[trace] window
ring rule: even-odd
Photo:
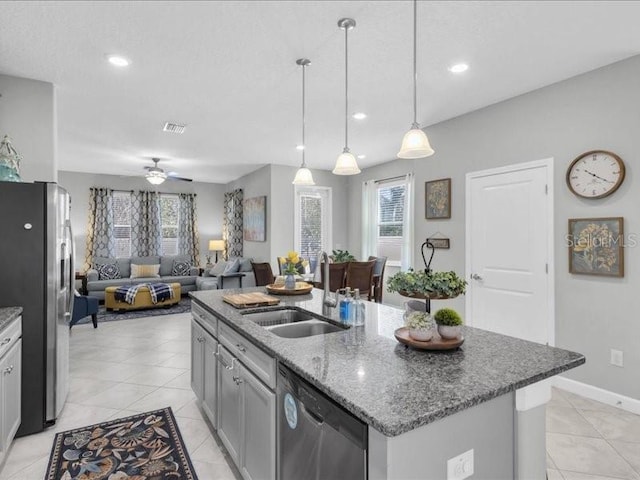
[[[131,193],[122,191],[113,191],[113,207],[114,227],[115,249],[116,257],[131,257]]]
[[[404,233],[404,228],[403,224],[406,188],[406,183],[403,181],[399,182],[378,183],[376,191],[377,202],[377,211],[376,216],[377,220],[376,237],[375,245],[376,247],[376,256],[384,256],[388,257],[388,262],[398,264],[401,262]]]
[[[113,198],[114,233],[115,243],[116,257],[130,257],[132,254],[132,221],[136,221],[132,217],[132,196],[131,192],[125,191],[113,191]],[[178,247],[179,209],[179,196],[170,194],[160,194],[161,243],[161,255],[175,255],[179,254]]]
[[[179,199],[178,195],[168,195],[160,194],[161,234],[162,235],[161,250],[161,255],[177,255],[178,253],[179,204]]]
[[[302,257],[313,261],[320,250],[328,251],[331,246],[331,187],[296,187],[295,191],[294,248]]]

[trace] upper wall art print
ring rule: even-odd
[[[605,276],[624,277],[624,242],[623,217],[610,217],[612,218],[569,219],[567,243],[569,248],[569,273]]]
[[[244,200],[243,217],[243,237],[245,241],[266,242],[266,196],[260,196],[247,199]]]
[[[425,182],[425,215],[426,219],[451,219],[451,179],[449,178]]]

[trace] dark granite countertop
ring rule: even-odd
[[[19,316],[20,316],[23,310],[22,307],[0,307],[0,333],[14,320]]]
[[[242,292],[239,290],[190,292],[196,302],[316,386],[360,419],[387,436],[396,436],[455,413],[583,364],[586,358],[579,354],[469,327],[463,327],[464,343],[459,350],[447,352],[416,351],[398,343],[394,337],[394,331],[403,325],[402,310],[390,306],[366,302],[366,325],[339,332],[296,339],[281,338],[242,316],[241,311],[222,301],[222,295]],[[302,296],[282,296],[280,306],[250,310],[268,310],[290,306],[321,314],[323,290],[314,289],[310,294]],[[338,310],[333,308],[331,319],[339,321]],[[241,291],[264,291],[264,288],[249,288]]]

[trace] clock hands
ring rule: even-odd
[[[606,182],[610,183],[614,183],[613,181],[609,180],[608,180],[593,173],[585,169],[583,169],[584,172],[594,177]]]

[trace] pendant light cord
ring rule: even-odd
[[[302,154],[302,164],[301,168],[306,168],[305,155],[306,146],[305,137],[305,82],[305,76],[306,64],[303,64],[302,67],[302,147],[303,145]]]
[[[418,79],[417,68],[417,0],[414,0],[413,23],[414,30],[413,35],[413,68],[414,78],[413,93],[414,113],[413,128],[418,128],[417,117],[417,83]]]
[[[344,151],[347,152],[349,151],[348,146],[348,32],[349,28],[345,28],[345,90],[345,144]]]

